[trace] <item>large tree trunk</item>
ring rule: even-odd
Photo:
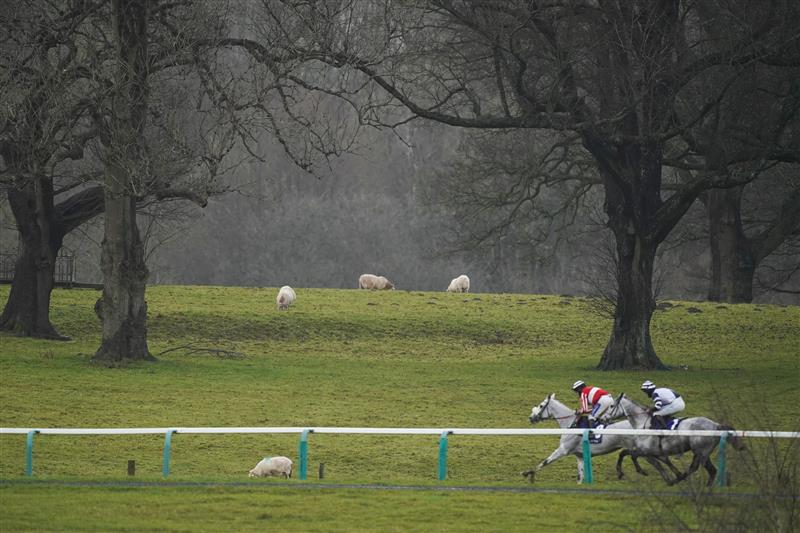
[[[753,298],[753,279],[757,262],[743,229],[741,217],[741,201],[744,186],[730,189],[716,189],[708,192],[707,205],[709,224],[709,240],[711,255],[711,279],[708,296],[708,300],[732,303],[750,303]]]
[[[54,220],[53,195],[52,184],[48,179],[40,177],[30,178],[20,178],[14,187],[8,189],[8,197],[20,237],[20,247],[10,292],[0,320],[0,329],[14,332],[20,335],[41,338],[63,340],[68,338],[60,335],[50,321],[49,313],[51,293],[54,285],[55,262],[62,243],[63,235]]]
[[[135,360],[152,360],[147,343],[147,308],[145,293],[148,271],[144,259],[144,249],[136,223],[136,204],[133,198],[126,195],[116,196],[112,191],[106,195],[105,236],[102,244],[101,267],[104,279],[103,295],[95,307],[102,320],[102,343],[92,359],[108,363],[114,363]]]
[[[102,212],[103,208],[102,194],[98,187],[84,190],[53,206],[53,188],[51,179],[42,177],[37,185],[32,180],[18,180],[14,187],[8,189],[8,198],[11,206],[19,236],[20,247],[8,298],[0,320],[0,330],[14,331],[17,335],[60,340],[69,340],[57,331],[50,321],[49,315],[51,294],[54,286],[54,271],[58,254],[62,246],[64,236],[74,229]]]
[[[95,308],[103,321],[102,342],[92,360],[112,364],[122,362],[154,359],[150,353],[147,344],[145,288],[148,274],[144,259],[144,247],[137,228],[135,191],[142,189],[147,160],[143,137],[147,108],[147,25],[149,0],[115,0],[113,4],[114,22],[118,59],[113,106],[112,130],[105,140],[107,161],[105,192],[105,231],[102,249],[101,266],[104,277],[104,291]]]
[[[628,233],[616,234],[617,270],[617,297],[612,332],[598,367],[602,370],[635,369],[666,369],[657,356],[651,342],[650,329],[651,318],[655,308],[652,284],[656,247],[636,233]]]
[[[602,370],[633,369],[666,369],[654,351],[650,335],[650,322],[655,308],[652,281],[657,248],[668,232],[668,224],[659,220],[656,214],[663,205],[660,197],[661,169],[661,148],[655,145],[624,144],[611,151],[590,137],[585,144],[596,158],[605,189],[605,210],[608,217],[607,224],[615,237],[617,295],[614,320],[611,335],[598,367]]]

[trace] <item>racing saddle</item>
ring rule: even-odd
[[[678,429],[679,424],[685,419],[683,418],[676,418],[669,415],[653,415],[651,418],[650,428],[653,429],[674,430]]]
[[[577,417],[572,427],[574,428],[587,429],[602,429],[608,424],[601,421],[592,421],[587,414],[583,414]],[[589,440],[590,444],[601,444],[603,436],[598,434],[590,433]]]

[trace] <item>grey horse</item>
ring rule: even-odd
[[[572,455],[577,456],[578,483],[582,483],[584,476],[584,466],[582,452],[582,434],[567,434],[562,436],[559,447],[547,458],[532,469],[520,473],[532,482],[537,472],[542,468],[565,456]],[[533,407],[529,419],[532,425],[546,419],[555,419],[561,428],[569,428],[574,426],[577,416],[571,408],[556,400],[554,392],[545,398],[541,403]],[[590,443],[590,451],[593,456],[607,454],[623,448],[627,448],[632,444],[633,436],[623,435],[604,435],[601,443]],[[631,429],[631,425],[628,419],[605,426],[609,429]],[[637,472],[644,474],[636,460],[638,456],[632,456]],[[656,459],[645,456],[647,460],[656,463]],[[618,472],[621,478],[621,469],[618,463]]]
[[[673,481],[658,464],[653,463],[666,482],[671,485],[685,479],[703,465],[709,475],[707,486],[712,486],[718,471],[709,457],[719,442],[719,437],[697,436],[680,436],[637,435],[633,438],[625,453],[630,454],[632,458],[641,457],[662,458],[691,451],[693,455],[692,462],[686,472],[678,474]],[[651,426],[652,416],[649,409],[628,398],[625,394],[621,394],[609,412],[611,416],[624,415],[633,428],[648,430]],[[734,430],[729,426],[720,424],[706,417],[689,417],[681,421],[679,430]],[[739,438],[732,436],[728,440],[735,449],[740,450],[744,449],[744,445]],[[624,454],[620,454],[620,463]]]

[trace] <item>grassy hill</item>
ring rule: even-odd
[[[577,403],[569,387],[576,378],[645,400],[637,387],[646,378],[679,390],[686,398],[688,415],[707,415],[745,429],[797,430],[797,385],[800,372],[800,307],[675,302],[655,314],[652,331],[655,348],[672,372],[599,372],[594,370],[610,332],[610,321],[593,313],[590,304],[581,298],[511,294],[457,294],[397,291],[385,292],[296,288],[298,300],[287,313],[275,310],[276,289],[159,286],[148,288],[150,349],[159,361],[115,369],[89,365],[88,360],[99,345],[100,325],[91,308],[99,293],[86,289],[54,291],[52,321],[72,342],[50,342],[0,335],[0,427],[322,426],[457,427],[527,427],[531,407],[553,391],[566,403]],[[428,521],[464,516],[463,526],[476,526],[502,508],[506,531],[530,522],[531,498],[544,505],[581,500],[581,496],[508,494],[494,495],[331,493],[326,496],[288,488],[267,493],[289,507],[311,496],[321,509],[351,509],[349,522],[331,518],[318,524],[320,530],[349,530],[368,509],[395,509],[377,515],[390,530],[403,519],[401,530],[413,529],[413,518],[396,516],[396,509],[411,500]],[[367,482],[440,485],[435,481],[438,437],[313,435],[309,443],[310,475],[323,462],[330,483]],[[160,480],[163,436],[39,436],[34,446],[36,480],[122,480],[128,458],[136,460],[138,480]],[[262,456],[284,454],[297,460],[297,435],[177,435],[173,440],[171,481],[247,481],[247,472]],[[451,437],[447,485],[524,486],[519,472],[538,463],[557,446],[558,437],[489,437]],[[69,517],[60,507],[72,497],[106,501],[110,509],[125,501],[124,490],[78,489],[1,484],[0,510],[15,520],[42,497],[57,503],[52,516]],[[24,437],[4,436],[0,438],[0,480],[24,480]],[[200,499],[212,493],[232,500],[228,511],[267,496],[257,488],[274,482],[259,480],[249,489],[186,489]],[[575,460],[566,459],[543,470],[536,482],[545,487],[574,487]],[[595,484],[605,488],[642,487],[643,480],[615,480],[612,455],[595,464]],[[594,516],[626,507],[623,500],[593,496]],[[138,493],[137,499],[169,501],[168,489],[154,488]],[[289,529],[313,530],[306,518],[279,522]],[[651,476],[644,488],[663,490],[663,484]],[[153,517],[144,512],[140,522],[130,514],[130,524],[148,524]],[[91,527],[103,531],[109,523],[97,516]],[[263,511],[273,520],[284,513]],[[373,529],[369,520],[356,529]],[[9,287],[0,287],[3,302]]]

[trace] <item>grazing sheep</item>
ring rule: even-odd
[[[249,471],[249,477],[268,477],[272,476],[277,477],[281,476],[287,478],[291,478],[293,463],[289,458],[282,456],[277,456],[275,457],[266,457],[259,462],[254,468]]]
[[[359,289],[368,289],[385,290],[394,289],[394,284],[385,277],[383,276],[377,276],[370,274],[362,274],[359,278]]]
[[[289,285],[281,287],[279,291],[277,298],[277,306],[278,310],[287,310],[292,303],[296,300],[296,293]]]
[[[470,281],[467,275],[461,275],[460,276],[452,280],[447,288],[447,292],[458,292],[462,293],[469,292],[470,285]]]

